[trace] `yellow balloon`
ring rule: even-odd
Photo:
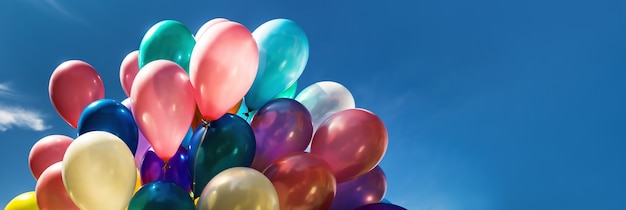
[[[69,196],[80,209],[95,210],[100,210],[125,209],[128,205],[133,195],[134,189],[136,185],[137,171],[132,153],[123,141],[116,136],[110,133],[101,131],[92,131],[81,135],[72,142],[64,155],[62,175],[64,184]]]
[[[142,184],[140,174],[137,168],[136,170],[136,180],[135,187],[133,192],[133,196],[142,186]]]
[[[36,199],[34,191],[30,191],[21,194],[17,196],[10,201],[5,208],[5,210],[39,210]]]
[[[277,193],[271,182],[262,174],[255,169],[244,167],[235,167],[223,171],[216,175],[206,186],[201,194],[198,203],[198,210],[212,210],[235,209],[252,209],[275,210],[279,210],[279,205]]]

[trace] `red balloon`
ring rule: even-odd
[[[368,110],[360,109],[347,109],[334,113],[321,123],[314,135],[311,146],[311,153],[325,160],[331,167],[338,183],[344,182],[353,179],[370,171],[380,162],[386,151],[388,142],[388,135],[384,124],[380,118]]]
[[[336,182],[329,165],[322,160],[310,154],[302,152],[289,154],[278,159],[263,172],[273,184],[277,192],[281,209],[328,209],[335,195],[336,187]]]
[[[35,191],[36,197],[37,202],[39,209],[44,210],[70,210],[74,209],[79,210],[79,209],[74,203],[69,196],[64,185],[62,177],[62,162],[57,162],[49,167],[42,173],[40,178],[37,182]]]
[[[33,145],[30,151],[29,156],[28,162],[30,170],[35,179],[38,180],[43,171],[51,165],[60,161],[63,159],[65,152],[74,139],[63,135],[50,135],[41,139]]]
[[[380,202],[384,197],[387,187],[386,177],[382,169],[378,166],[369,172],[352,180],[342,183],[337,184],[337,193],[329,210],[336,210],[353,209],[368,204]]]
[[[77,128],[78,121],[84,108],[92,102],[104,98],[104,86],[100,76],[94,68],[86,62],[77,60],[70,60],[61,64],[56,68],[51,76],[49,83],[49,95],[53,106],[59,115],[70,125],[74,128]]]

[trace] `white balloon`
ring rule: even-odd
[[[355,108],[355,101],[350,91],[342,85],[336,82],[330,81],[321,81],[323,82],[318,82],[307,87],[298,94],[295,99],[297,101],[304,105],[309,111],[311,115],[314,129],[314,132],[326,118],[336,112],[348,109]]]
[[[81,135],[72,142],[65,153],[63,160],[62,179],[69,196],[80,209],[87,210],[121,210],[127,207],[133,195],[136,182],[137,172],[132,152],[120,138],[110,133],[102,131],[92,131]]]

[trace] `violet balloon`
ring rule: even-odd
[[[337,192],[330,209],[334,210],[353,209],[360,206],[368,204],[381,202],[386,192],[387,186],[386,177],[382,169],[378,166],[369,172],[357,178],[337,185]]]
[[[300,103],[292,99],[284,98],[280,98],[271,101],[260,108],[251,122],[251,126],[254,132],[257,146],[254,160],[251,167],[256,169],[262,171],[274,161],[288,153],[300,151],[304,151],[309,144],[313,134],[313,127],[309,111]]]
[[[166,166],[165,162],[152,150],[149,150],[145,155],[140,170],[141,180],[144,184],[156,181],[170,181],[176,183],[188,192],[191,192],[191,176],[188,167],[189,158],[186,149],[180,146],[177,153],[171,158]]]

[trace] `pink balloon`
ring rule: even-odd
[[[53,164],[62,160],[67,149],[71,143],[72,143],[73,139],[67,136],[61,135],[50,135],[41,139],[34,144],[30,151],[29,156],[28,162],[30,170],[35,179],[38,180],[43,171],[47,168]]]
[[[120,82],[123,89],[126,95],[129,96],[131,91],[133,82],[136,76],[139,71],[138,56],[138,51],[136,50],[127,55],[123,60],[120,67]]]
[[[64,185],[62,177],[62,162],[57,162],[49,167],[42,173],[40,178],[37,182],[35,192],[38,207],[42,210],[58,210],[62,209],[66,210],[79,209],[74,203],[69,196]]]
[[[90,65],[84,61],[74,60],[70,60],[61,64],[56,68],[51,76],[49,83],[49,94],[52,104],[59,115],[70,125],[74,128],[77,128],[78,121],[84,108],[92,102],[104,98],[104,85],[97,71]]]
[[[196,40],[199,40],[201,36],[205,33],[207,29],[217,24],[218,23],[230,21],[224,18],[215,18],[211,20],[202,25],[196,34],[195,37]]]
[[[177,151],[187,133],[193,119],[195,111],[194,90],[187,74],[179,65],[171,61],[165,60],[158,60],[149,63],[137,74],[131,92],[131,103],[133,115],[141,131],[155,151],[158,156],[165,161],[168,161]]]
[[[326,118],[315,133],[311,145],[311,153],[324,159],[331,167],[338,183],[347,181],[362,175],[370,171],[380,162],[386,151],[388,142],[388,134],[384,124],[380,118],[371,112],[363,109],[347,109],[335,113]]]
[[[138,143],[136,152],[134,153],[135,155],[134,157],[137,168],[139,168],[143,160],[145,154],[151,146],[149,142],[146,139],[142,132],[139,129],[138,134]],[[121,103],[132,112],[132,107],[130,98],[124,99]]]
[[[190,74],[191,82],[195,89],[195,94],[199,110],[205,118],[213,120],[219,118],[240,101],[251,87],[256,75],[259,61],[257,45],[250,32],[247,28],[240,24],[232,21],[218,23],[208,28],[204,34],[197,42],[192,54],[190,61]]]

